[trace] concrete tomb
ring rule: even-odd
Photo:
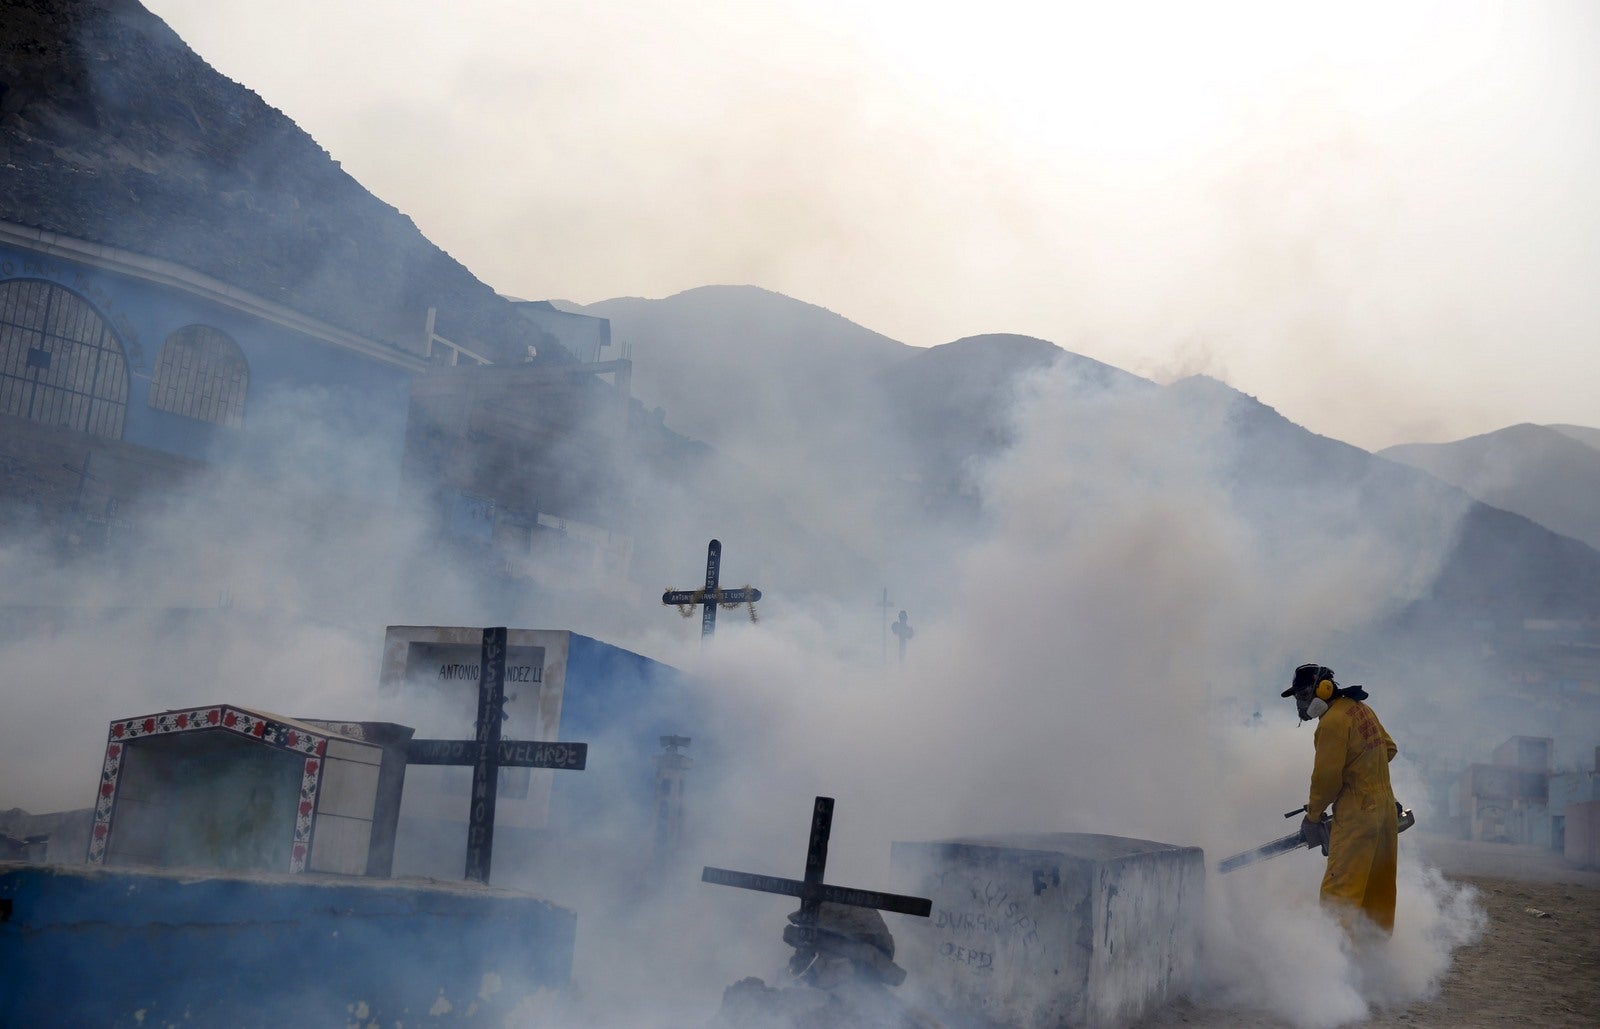
[[[109,727],[87,856],[91,864],[203,868],[247,871],[388,876],[410,729],[387,723],[318,721],[288,718],[234,705],[216,704],[115,720]]]
[[[531,873],[542,891],[554,888],[556,878],[596,861],[627,866],[610,869],[622,875],[645,871],[656,851],[658,757],[664,737],[694,737],[702,720],[699,704],[675,669],[632,652],[565,630],[508,628],[506,634],[502,738],[504,742],[586,740],[588,762],[581,776],[545,767],[500,767],[495,812],[495,863],[509,875]],[[379,690],[400,704],[420,737],[469,739],[474,732],[484,631],[480,626],[388,626]],[[396,873],[445,878],[460,875],[467,852],[467,815],[474,771],[466,767],[421,767],[414,758],[408,772],[397,842]]]
[[[389,723],[290,719],[235,705],[215,704],[122,719],[110,723],[86,865],[0,864],[0,1025],[83,1024],[311,1025],[444,1023],[511,1024],[519,1007],[569,983],[577,916],[546,899],[482,886],[388,878],[412,729]]]
[[[920,996],[952,1024],[996,1026],[1041,1025],[1126,1026],[1177,997],[1189,982],[1197,960],[1203,911],[1204,859],[1201,849],[1097,834],[1055,833],[893,843],[890,862],[895,880],[932,899],[932,917],[909,924],[901,937],[901,955]]]
[[[489,883],[500,770],[504,768],[556,768],[581,771],[587,766],[587,743],[578,742],[544,741],[509,741],[503,739],[507,628],[493,627],[483,629],[474,736],[467,740],[413,739],[407,746],[408,764],[472,767],[472,776],[464,878],[481,883]]]

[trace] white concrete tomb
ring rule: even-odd
[[[119,719],[110,722],[88,853],[89,863],[388,876],[410,728],[388,723],[293,719],[235,705],[215,704]]]
[[[910,920],[897,930],[902,962],[912,975],[908,983],[955,1024],[1003,1026],[1090,1025],[1101,1027],[1129,1025],[1177,996],[1188,983],[1196,963],[1203,910],[1204,858],[1201,849],[1097,834],[1054,833],[894,843],[891,851],[892,879],[904,892],[932,899],[931,918]]]

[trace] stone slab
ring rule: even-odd
[[[933,910],[929,919],[904,919],[894,928],[912,987],[954,1024],[986,1026],[1085,1025],[1128,1026],[1178,996],[1189,983],[1197,961],[1204,904],[1205,861],[1201,849],[1098,834],[1050,833],[893,843],[891,851],[892,879],[905,892],[932,898]]]

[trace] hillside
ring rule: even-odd
[[[860,412],[874,401],[862,384],[911,349],[822,308],[752,286],[704,286],[658,300],[619,298],[585,306],[564,305],[567,309],[611,320],[612,336],[633,358],[633,394],[648,407],[662,407],[672,428],[747,457],[793,434],[801,426],[814,433],[837,411]]]
[[[413,221],[363,188],[306,133],[252,91],[215,71],[137,0],[0,0],[0,221],[167,260],[371,339],[414,348],[423,333],[428,307],[438,308],[438,334],[520,359],[532,330],[511,305],[422,235]]]
[[[1600,552],[1573,542],[1511,509],[1497,510],[1438,477],[1311,432],[1225,384],[1202,376],[1160,386],[1037,339],[1002,334],[973,337],[929,349],[904,347],[820,308],[757,288],[724,286],[691,291],[661,300],[615,299],[582,309],[611,317],[617,337],[632,343],[639,382],[649,382],[669,421],[747,465],[804,522],[846,532],[872,553],[912,555],[946,527],[976,530],[982,513],[978,479],[986,463],[1015,443],[1017,402],[1029,378],[1050,370],[1072,384],[1061,400],[1076,406],[1116,392],[1150,408],[1147,434],[1179,457],[1191,452],[1258,532],[1262,548],[1282,548],[1286,561],[1306,528],[1362,548],[1377,537],[1382,553],[1438,556],[1425,581],[1408,586],[1409,618],[1454,624],[1518,624],[1527,617],[1584,620],[1600,612]],[[1581,458],[1600,456],[1569,437],[1541,429]],[[1574,482],[1574,495],[1600,496],[1600,486]]]
[[[1379,451],[1379,456],[1416,468],[1457,486],[1488,505],[1522,515],[1556,532],[1600,549],[1600,450],[1594,445],[1600,430],[1571,426],[1547,426],[1520,424],[1479,436],[1443,444],[1405,444]]]

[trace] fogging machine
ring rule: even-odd
[[[1218,863],[1218,872],[1224,874],[1253,863],[1284,853],[1302,848],[1311,849],[1321,845],[1316,842],[1308,840],[1298,831],[1263,845],[1227,858]],[[1403,832],[1415,824],[1414,813],[1397,803],[1398,831]],[[1304,815],[1306,808],[1302,807],[1284,814],[1285,819]]]

